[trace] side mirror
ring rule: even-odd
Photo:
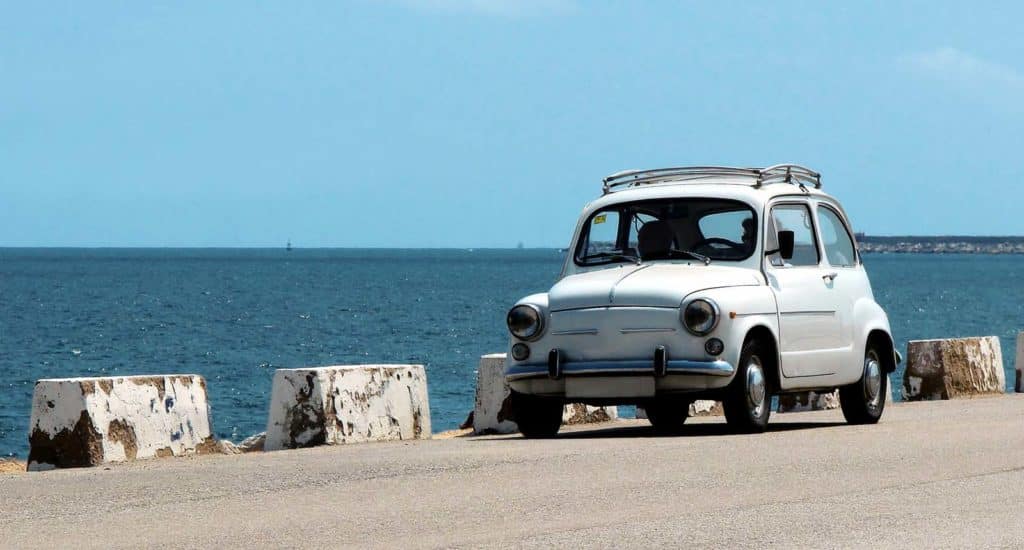
[[[784,260],[788,260],[792,259],[794,253],[795,239],[795,235],[793,231],[787,230],[783,230],[778,232],[779,253]]]

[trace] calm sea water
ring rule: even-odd
[[[275,368],[357,363],[397,362],[426,364],[434,431],[455,428],[472,408],[478,356],[505,350],[504,313],[519,296],[547,289],[559,271],[563,255],[555,250],[122,250],[0,249],[0,455],[27,455],[27,430],[33,383],[39,378],[194,372],[207,377],[215,430],[219,437],[236,440],[264,430],[272,374]],[[1024,256],[877,255],[866,258],[877,300],[887,309],[901,350],[909,339],[996,334],[1002,339],[1008,386],[1012,386],[1014,338],[1024,321]]]

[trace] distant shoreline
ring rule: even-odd
[[[926,253],[941,254],[946,253],[969,254],[1024,254],[1024,236],[873,236],[858,234],[857,239],[861,252],[868,253]]]
[[[1024,236],[961,236],[955,235],[933,236],[926,235],[886,236],[867,235],[859,233],[855,236],[862,253],[895,253],[1024,254]],[[143,252],[278,252],[290,252],[283,247],[237,246],[122,246],[0,246],[0,253],[37,252],[55,253],[68,252]],[[296,252],[351,252],[358,251],[377,252],[400,251],[442,252],[547,251],[556,251],[564,254],[568,249],[551,246],[525,247],[510,246],[506,247],[485,246],[473,247],[373,247],[312,246],[292,248]]]

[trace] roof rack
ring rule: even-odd
[[[607,194],[620,189],[650,184],[669,183],[681,183],[717,177],[735,177],[751,179],[753,187],[760,187],[767,184],[786,183],[798,185],[803,190],[807,184],[813,184],[816,189],[821,189],[821,178],[820,173],[796,164],[779,164],[764,168],[748,168],[713,166],[696,166],[667,168],[644,170],[629,170],[610,175],[603,179],[603,193]]]

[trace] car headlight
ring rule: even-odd
[[[510,332],[516,337],[525,340],[530,340],[539,336],[543,329],[543,317],[539,309],[535,306],[528,304],[522,304],[514,307],[510,310],[507,316],[507,324]]]
[[[719,311],[717,305],[713,302],[707,299],[699,298],[688,303],[681,312],[681,321],[688,331],[695,335],[701,336],[706,335],[713,331],[716,327],[719,319]]]

